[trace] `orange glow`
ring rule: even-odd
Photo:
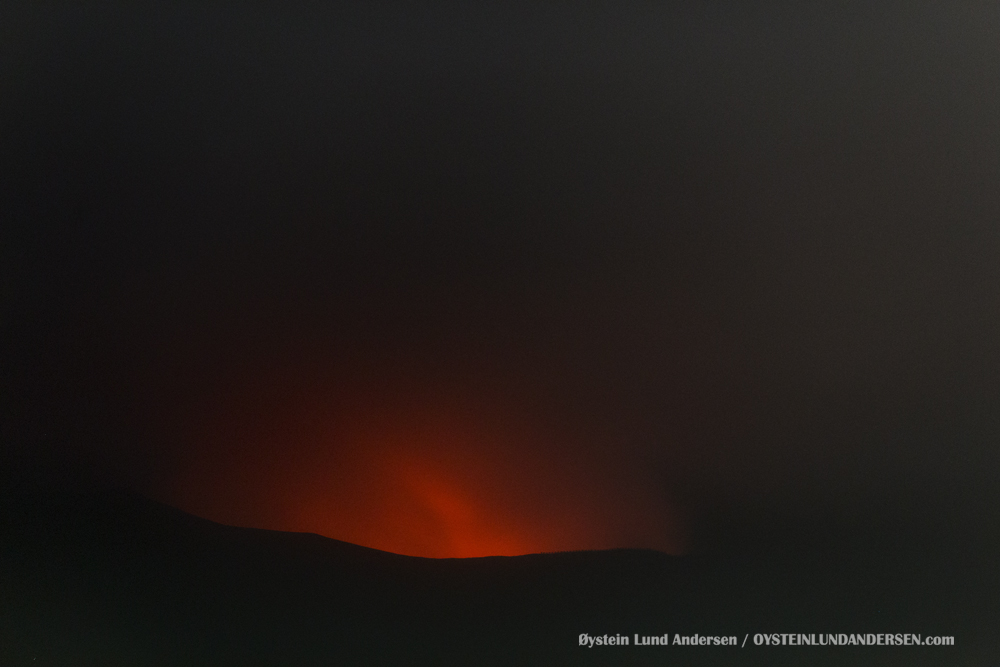
[[[190,512],[225,523],[291,531],[310,532],[395,553],[431,557],[468,557],[621,547],[651,547],[677,554],[682,547],[675,516],[638,472],[578,454],[551,434],[543,435],[505,414],[472,408],[469,403],[440,395],[395,401],[358,399],[306,404],[271,422],[247,424],[222,419],[198,438],[206,444],[198,449],[167,500]]]

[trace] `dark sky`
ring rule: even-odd
[[[677,551],[737,528],[783,525],[786,516],[921,522],[929,508],[945,508],[940,519],[996,523],[1000,397],[1000,17],[993,2],[866,3],[625,2],[593,3],[212,3],[4,3],[0,11],[0,238],[3,466],[13,471],[56,462],[93,469],[195,513],[238,524],[313,531],[386,548],[437,555],[604,546],[652,546]]]

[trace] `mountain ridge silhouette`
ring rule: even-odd
[[[731,664],[965,664],[996,654],[996,578],[984,559],[951,571],[934,559],[806,553],[673,556],[649,550],[623,549],[460,559],[434,559],[394,554],[315,535],[228,526],[200,518],[123,489],[78,487],[71,490],[9,491],[0,496],[0,663],[7,665],[202,665],[369,664],[430,665]],[[955,647],[752,647],[754,633],[914,633],[956,636]],[[747,647],[624,646],[580,647],[578,637],[584,633],[594,636],[750,636]]]

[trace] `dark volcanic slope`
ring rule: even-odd
[[[893,553],[891,549],[829,553],[766,552],[738,557],[673,557],[640,549],[455,560],[435,560],[398,556],[308,534],[292,534],[221,526],[124,492],[4,496],[0,529],[0,662],[6,665],[320,665],[831,664],[988,664],[997,657],[997,574],[988,557],[954,548],[937,554]],[[781,633],[914,633],[956,636],[955,647],[754,647],[754,633]],[[579,647],[577,637],[581,634],[686,634],[751,636],[745,647]]]

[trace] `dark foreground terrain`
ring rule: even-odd
[[[0,665],[544,665],[633,664],[1000,665],[1000,607],[997,568],[987,552],[944,543],[933,553],[879,546],[829,550],[764,549],[739,555],[674,557],[640,549],[470,559],[438,560],[399,556],[316,536],[229,527],[203,520],[123,491],[7,494],[3,497],[0,530]],[[912,633],[955,636],[952,647],[755,647],[755,633]],[[744,647],[623,646],[579,647],[579,634],[602,635],[698,635],[749,636]]]

